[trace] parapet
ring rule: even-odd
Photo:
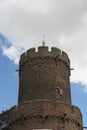
[[[37,52],[35,48],[32,48],[28,50],[24,53],[21,55],[20,62],[22,63],[26,61],[27,59],[27,57],[31,59],[41,57],[52,57],[57,58],[64,61],[65,62],[70,66],[70,63],[67,53],[65,53],[65,52],[60,50],[60,49],[55,47],[51,47],[51,51],[50,52],[48,46],[41,46],[37,48],[39,49],[38,50]]]
[[[82,116],[82,114],[80,109],[78,109],[80,108],[74,105],[71,106],[72,112],[73,112],[77,113],[81,118]],[[80,119],[80,118],[79,117],[79,119]]]

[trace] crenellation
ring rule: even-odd
[[[22,60],[26,59],[25,58],[25,53],[23,53],[20,58]]]
[[[48,47],[46,46],[43,47],[43,46],[39,47],[38,48],[38,53],[42,54],[43,55],[49,54],[48,53]]]
[[[34,57],[36,54],[35,48],[32,48],[27,51],[27,55],[31,57]]]
[[[59,56],[59,60],[60,59],[65,62],[68,66],[69,68],[70,66],[70,61],[67,54],[63,51],[62,50],[62,54],[63,55]]]
[[[63,50],[62,52],[62,56],[65,60],[69,61],[69,59],[67,53],[66,54]]]
[[[25,53],[23,53],[20,58],[20,65],[24,63],[25,61]]]
[[[39,49],[38,50],[36,53],[35,48],[32,48],[30,49],[26,52],[21,55],[20,63],[23,64],[21,63],[27,62],[25,61],[31,59],[40,57],[44,58],[42,57],[50,57],[48,58],[53,57],[57,59],[55,60],[59,60],[59,59],[63,61],[69,66],[70,66],[70,62],[67,54],[63,51],[62,51],[59,49],[55,47],[52,47],[50,52],[47,46],[41,46],[37,48]]]
[[[61,50],[57,48],[53,47],[52,46],[51,51],[52,55],[55,57],[61,55]]]
[[[26,55],[25,54],[25,53],[21,56],[20,65],[22,65],[28,61],[29,59],[30,58]]]

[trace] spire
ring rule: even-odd
[[[44,47],[46,43],[45,39],[45,35],[43,35],[43,40],[42,41],[43,47]]]

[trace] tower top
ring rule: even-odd
[[[45,46],[45,41],[42,41],[43,45],[44,46],[39,46],[37,51],[36,52],[35,48],[31,48],[26,51],[26,52],[21,55],[20,60],[20,64],[21,64],[28,60],[28,58],[32,59],[35,58],[44,57],[45,58],[47,57],[52,58],[50,57],[58,58],[58,60],[62,60],[63,61],[70,67],[70,61],[68,57],[67,53],[65,53],[65,52],[60,50],[60,49],[55,47],[51,47],[51,48],[50,52],[48,46]]]

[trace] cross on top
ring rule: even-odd
[[[43,35],[43,40],[42,43],[44,47],[46,43],[45,39],[45,35]]]

